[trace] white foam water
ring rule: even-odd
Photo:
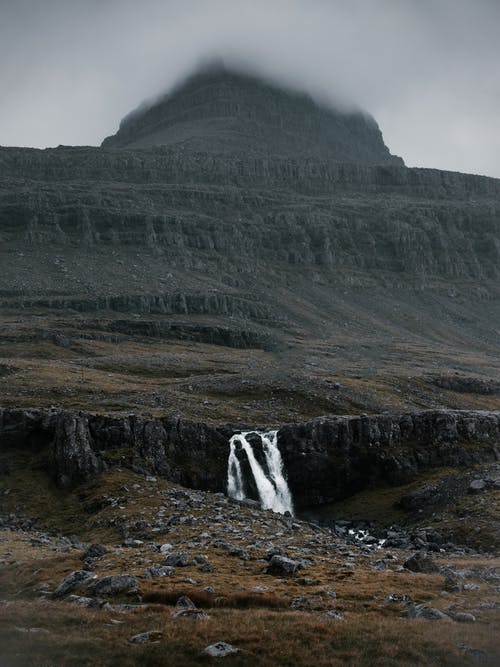
[[[241,465],[236,454],[238,444],[246,454],[255,483],[262,508],[281,513],[289,512],[293,515],[293,506],[292,497],[283,473],[283,462],[277,443],[277,431],[259,432],[253,431],[233,435],[230,441],[230,449],[228,461],[228,470],[227,491],[229,496],[241,500],[245,498],[245,489]],[[251,443],[246,439],[249,434],[259,435],[268,471],[268,476],[256,458]]]

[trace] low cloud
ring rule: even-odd
[[[271,0],[183,0],[144,0],[140,3],[130,0],[6,0],[0,11],[0,77],[4,94],[0,111],[0,145],[99,144],[104,137],[116,131],[120,119],[143,100],[169,90],[202,61],[217,57],[293,88],[306,91],[335,105],[361,107],[375,116],[393,153],[402,155],[407,164],[488,174],[500,177],[500,47],[497,33],[500,22],[500,3],[496,0]]]

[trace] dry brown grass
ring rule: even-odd
[[[85,540],[103,542],[110,551],[94,564],[97,577],[125,571],[139,576],[139,594],[147,605],[144,609],[126,613],[81,608],[68,603],[43,600],[39,595],[54,588],[70,571],[82,569],[82,551],[73,549],[66,553],[55,551],[56,540],[46,545],[31,545],[31,532],[0,530],[0,592],[9,602],[0,605],[3,665],[42,667],[162,665],[192,665],[212,662],[200,653],[207,644],[222,640],[238,645],[244,652],[223,661],[230,665],[287,665],[294,666],[367,665],[394,666],[413,665],[464,665],[473,664],[457,647],[462,642],[498,658],[495,646],[497,622],[495,609],[481,608],[482,600],[499,600],[491,585],[473,578],[482,588],[461,593],[445,593],[443,575],[418,575],[396,569],[374,570],[371,564],[381,553],[358,557],[355,568],[346,567],[346,556],[332,548],[315,552],[313,566],[295,576],[279,578],[264,574],[263,551],[252,549],[252,558],[243,564],[221,547],[209,547],[207,556],[214,569],[204,574],[195,565],[177,569],[171,578],[141,579],[144,566],[136,548],[121,549],[121,528],[107,523],[122,516],[128,522],[154,515],[169,496],[162,493],[173,486],[162,479],[152,484],[129,470],[114,469],[91,484],[63,493],[54,488],[39,469],[31,470],[22,455],[9,476],[12,491],[2,498],[13,511],[24,506],[25,514],[43,510],[45,525],[77,533]],[[480,615],[477,623],[436,622],[407,619],[405,605],[387,603],[384,598],[393,593],[408,595],[417,602],[447,611],[451,606]],[[199,606],[208,610],[209,620],[173,619],[172,606],[185,594]],[[439,565],[478,570],[499,564],[494,558],[469,556],[458,559],[436,554]],[[177,525],[172,533],[155,539],[173,542],[179,551],[202,530],[199,525]],[[136,633],[159,629],[163,635],[159,644],[130,645],[127,640]],[[98,504],[105,494],[127,501],[115,507],[105,505],[90,515],[83,508]],[[291,610],[291,600],[303,597],[311,600],[311,607],[303,611]],[[333,609],[343,612],[345,621],[325,619],[324,612]],[[203,523],[206,510],[204,504],[189,511]],[[24,633],[14,628],[45,627],[50,633]],[[142,553],[159,565],[163,555],[146,550]],[[237,515],[252,518],[252,510],[240,507]],[[311,538],[298,533],[295,538],[297,546]],[[125,596],[115,601],[132,602],[139,598]],[[196,579],[196,586],[186,582],[186,578]],[[326,593],[334,589],[336,600]],[[274,522],[269,512],[262,517]],[[209,585],[215,593],[204,590]]]
[[[349,614],[344,621],[332,621],[319,614],[289,611],[212,609],[208,620],[175,619],[163,608],[142,610],[125,614],[76,608],[63,603],[32,602],[0,609],[0,628],[4,667],[77,667],[101,665],[131,667],[135,665],[158,666],[212,664],[212,660],[201,653],[204,647],[217,641],[226,641],[240,647],[241,653],[224,659],[224,665],[279,665],[293,667],[333,667],[342,665],[388,667],[469,665],[474,663],[458,648],[461,643],[480,648],[490,657],[486,664],[494,665],[499,655],[498,646],[489,628],[437,622],[402,619],[384,619],[372,614]],[[127,642],[132,635],[149,630],[161,631],[161,640],[155,644],[132,645]],[[42,627],[49,633],[22,633],[19,628]]]

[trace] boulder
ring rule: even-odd
[[[95,595],[111,596],[130,591],[136,591],[138,583],[135,576],[128,574],[120,574],[118,575],[112,575],[99,579],[89,587]]]
[[[268,566],[266,569],[266,574],[279,575],[287,575],[295,573],[299,567],[299,562],[293,560],[287,557],[275,554],[271,558]]]

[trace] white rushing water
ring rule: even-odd
[[[230,441],[230,451],[228,461],[228,471],[227,490],[229,496],[241,500],[245,498],[245,489],[241,465],[236,453],[238,447],[244,451],[247,457],[262,507],[281,513],[288,511],[293,515],[293,506],[291,494],[284,476],[282,458],[277,443],[277,431],[262,432],[251,431],[233,435]],[[268,476],[256,457],[251,444],[247,439],[248,434],[255,434],[260,437],[266,464]]]

